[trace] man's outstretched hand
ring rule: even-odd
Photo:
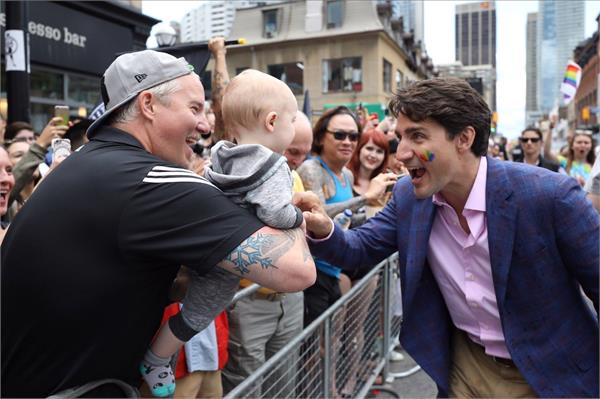
[[[293,199],[293,204],[301,210],[303,211],[303,215],[307,231],[311,233],[312,237],[317,239],[327,237],[330,233],[333,227],[333,223],[325,211],[317,195],[309,191],[302,193],[295,193]]]

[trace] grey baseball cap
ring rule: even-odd
[[[87,129],[88,138],[92,138],[98,129],[115,110],[138,95],[142,91],[166,82],[191,73],[194,69],[183,57],[178,58],[166,53],[150,50],[145,50],[137,52],[128,53],[117,57],[104,73],[101,82],[101,93],[105,108],[105,112]]]

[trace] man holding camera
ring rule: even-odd
[[[14,222],[2,245],[2,397],[43,397],[96,380],[115,378],[136,386],[140,383],[138,366],[159,324],[171,283],[182,263],[203,275],[216,266],[281,292],[300,291],[314,282],[315,270],[301,229],[281,231],[264,226],[249,212],[235,205],[208,181],[187,169],[192,156],[191,145],[209,128],[204,112],[204,91],[199,78],[184,59],[149,50],[121,55],[109,66],[102,79],[102,95],[107,111],[88,128],[89,143],[65,160],[42,184]],[[30,246],[41,230],[68,240],[70,248],[66,249],[51,239],[37,241],[35,251]],[[108,397],[117,393],[108,387],[91,392],[95,397]]]

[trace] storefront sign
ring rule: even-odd
[[[30,35],[34,36],[36,35],[47,39],[51,39],[58,42],[62,41],[63,43],[76,46],[85,47],[87,37],[83,35],[75,33],[69,31],[68,27],[63,27],[63,32],[58,28],[31,21],[28,24],[28,31]]]
[[[29,2],[29,20],[25,28],[30,40],[30,57],[32,63],[42,64],[62,69],[82,72],[89,74],[101,75],[114,59],[116,54],[131,51],[133,47],[133,35],[132,28],[99,18],[54,2]],[[2,27],[2,34],[4,37],[5,20],[6,16],[2,13],[0,20]],[[1,49],[5,55],[5,48]]]

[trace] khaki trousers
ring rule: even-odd
[[[450,373],[450,380],[449,397],[454,398],[531,398],[538,397],[515,366],[499,363],[490,356],[486,354],[484,348],[473,342],[464,331],[455,329],[453,340],[453,355]]]
[[[246,379],[269,359],[294,338],[302,332],[304,311],[304,297],[302,292],[286,294],[280,297],[275,297],[271,300],[250,297],[241,299],[228,311],[229,321],[229,338],[228,347],[229,359],[225,367],[222,371],[224,393],[227,394]],[[293,352],[284,360],[264,379],[258,379],[252,388],[252,396],[267,396],[294,397],[295,379],[297,375],[298,359],[298,353]]]

